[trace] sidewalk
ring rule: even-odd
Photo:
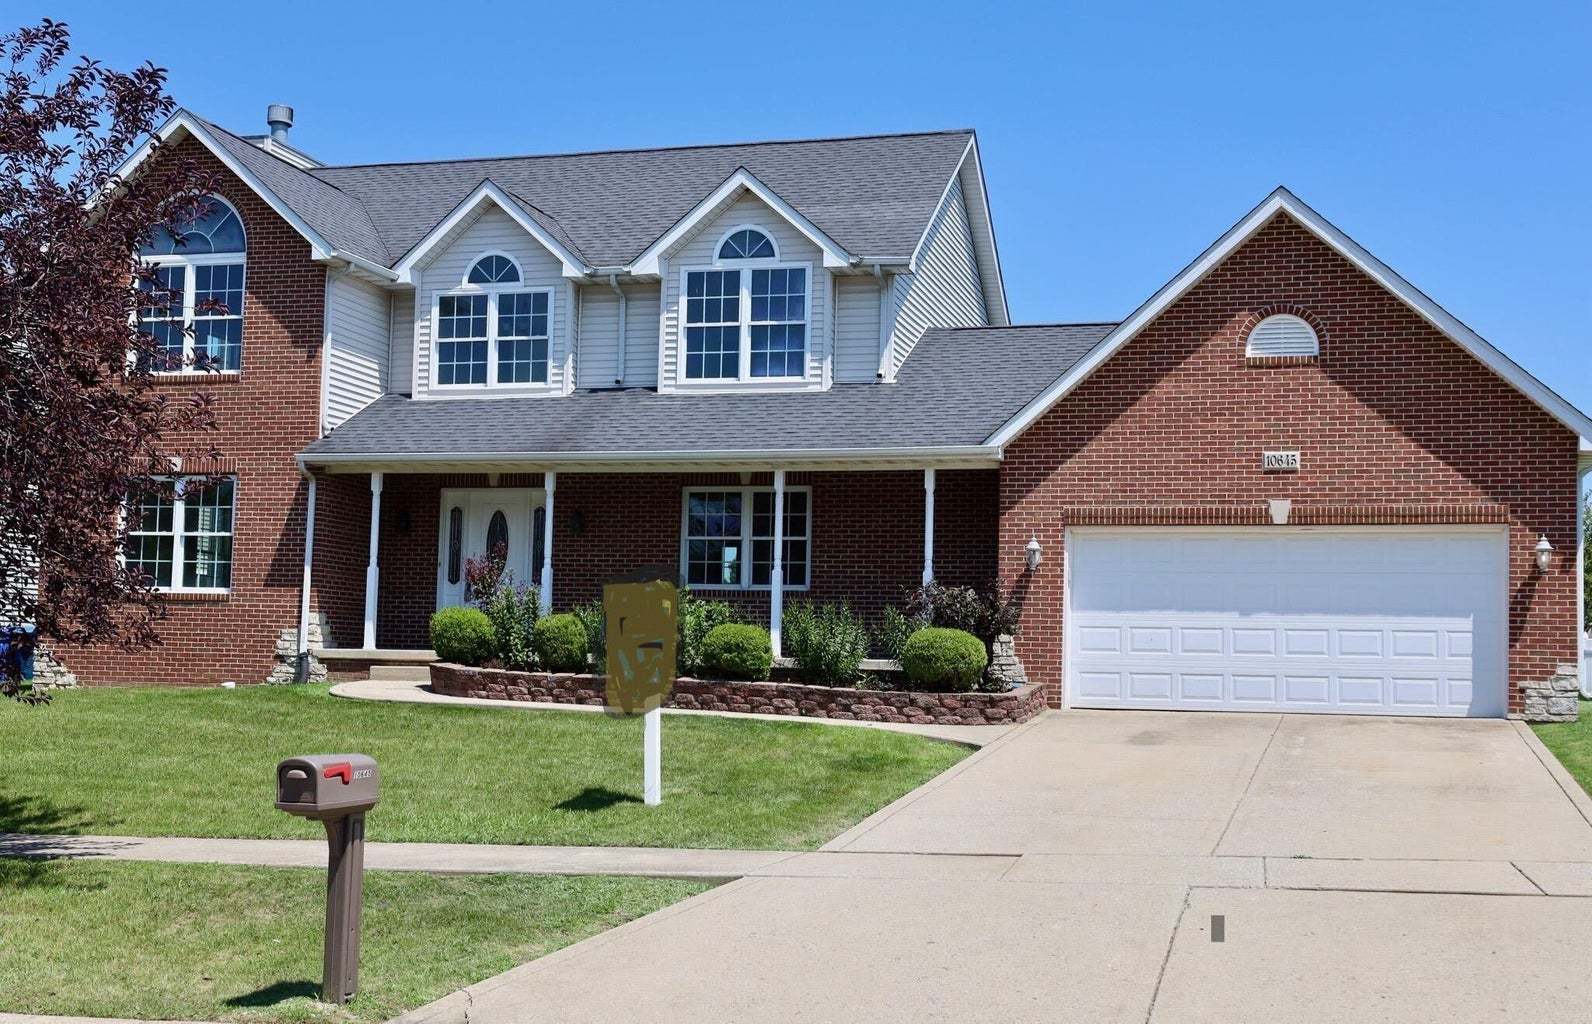
[[[505,708],[527,711],[555,711],[603,713],[604,708],[596,706],[446,696],[432,692],[427,682],[406,680],[359,680],[334,684],[330,691],[333,696],[361,700]],[[988,744],[1015,729],[1017,725],[950,725],[871,722],[791,716],[664,708],[664,715],[705,716],[858,728],[869,728],[917,735],[956,742],[977,748]]]

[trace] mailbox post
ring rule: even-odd
[[[277,767],[277,807],[283,811],[324,823],[328,844],[328,880],[323,957],[322,999],[329,1003],[344,1004],[357,992],[361,920],[365,813],[378,802],[379,778],[375,760],[362,754],[314,755],[284,759]]]

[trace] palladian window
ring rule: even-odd
[[[460,290],[439,297],[436,313],[436,384],[440,386],[544,384],[548,382],[552,289],[526,289],[517,263],[505,256],[491,253],[473,263]]]
[[[732,231],[718,246],[716,267],[684,271],[684,374],[687,380],[802,379],[806,374],[809,303],[809,267],[780,263],[772,238],[757,229],[745,228]]]
[[[243,226],[235,210],[221,198],[211,196],[205,202],[203,211],[175,235],[159,226],[139,252],[140,261],[153,268],[153,280],[140,280],[141,289],[151,293],[148,303],[138,309],[139,330],[154,339],[151,370],[158,372],[237,371],[241,369],[246,244]]]

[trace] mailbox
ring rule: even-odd
[[[379,774],[375,760],[359,753],[333,755],[311,755],[285,759],[278,764],[276,807],[289,813],[316,820],[328,820],[369,811],[379,800]]]
[[[276,807],[288,813],[323,822],[328,844],[328,878],[324,944],[322,999],[330,1003],[345,1003],[357,992],[361,919],[365,815],[379,800],[379,774],[375,760],[359,753],[290,757],[279,762],[276,773]]]

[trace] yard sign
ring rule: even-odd
[[[644,803],[654,806],[661,802],[661,708],[676,676],[678,593],[673,581],[645,573],[642,578],[632,578],[605,584],[603,601],[605,618],[607,671],[606,702],[610,712],[644,716]]]

